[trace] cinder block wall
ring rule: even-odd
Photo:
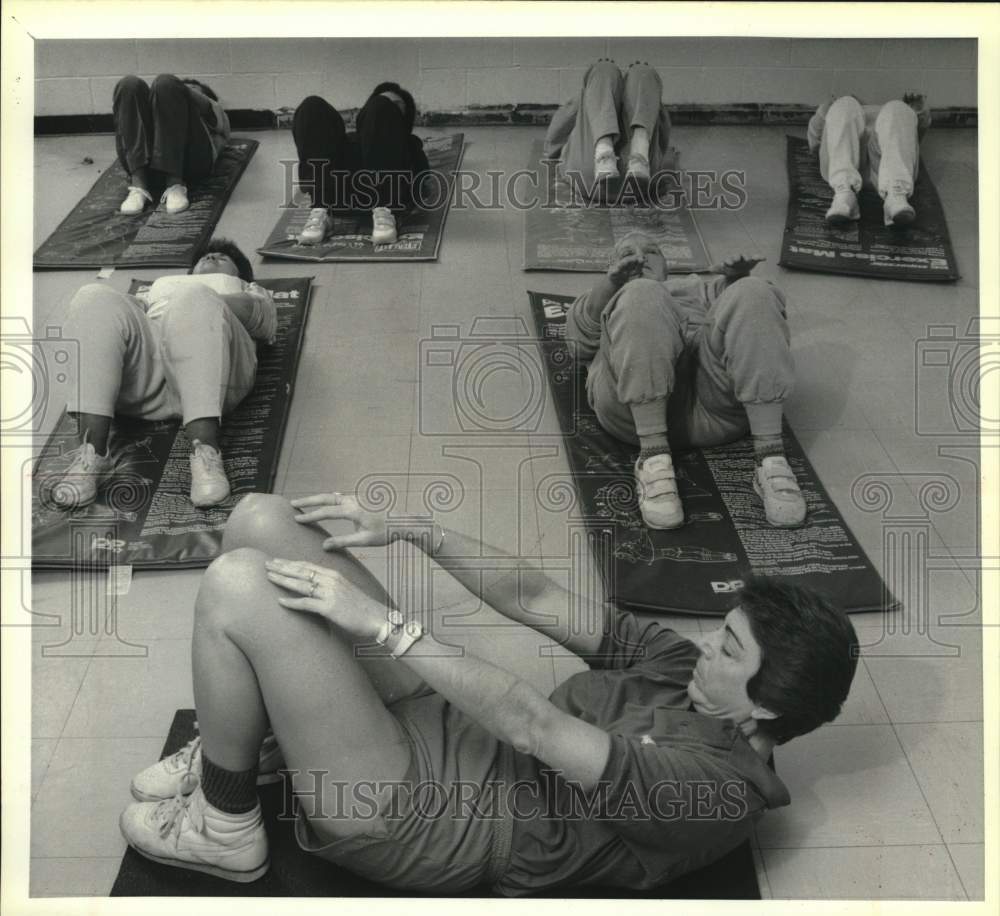
[[[933,108],[976,107],[976,41],[972,39],[599,38],[261,39],[81,40],[37,40],[36,45],[36,116],[110,113],[112,88],[121,76],[132,73],[151,78],[162,71],[199,77],[212,85],[228,109],[272,109],[295,105],[308,94],[319,93],[337,107],[357,107],[380,80],[392,79],[411,89],[423,111],[454,111],[476,106],[561,102],[575,91],[589,61],[609,56],[623,65],[638,59],[656,66],[664,79],[664,102],[693,104],[746,103],[814,104],[833,94],[853,93],[865,101],[880,102],[909,90],[926,92]]]

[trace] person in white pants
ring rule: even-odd
[[[866,182],[884,198],[884,225],[908,226],[916,219],[915,211],[908,198],[912,195],[919,164],[919,141],[930,124],[930,115],[922,95],[906,95],[903,100],[891,100],[882,105],[863,105],[854,96],[844,96],[820,106],[809,122],[807,135],[810,149],[818,153],[821,173],[834,192],[834,197],[825,219],[831,225],[845,225],[860,218],[857,194]]]
[[[127,295],[99,282],[85,285],[72,297],[62,334],[79,342],[80,366],[76,411],[81,443],[72,464],[62,478],[51,485],[51,501],[64,508],[77,508],[93,502],[103,482],[114,474],[114,460],[108,448],[111,423],[115,414],[151,420],[181,418],[191,442],[191,502],[201,508],[223,502],[231,493],[220,450],[220,418],[238,405],[253,388],[257,364],[255,340],[274,342],[278,314],[271,294],[253,281],[252,266],[236,245],[225,239],[213,239],[191,274],[159,277],[144,295]]]

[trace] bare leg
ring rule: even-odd
[[[268,494],[250,494],[239,502],[231,515],[224,532],[222,548],[224,552],[250,546],[261,551],[269,558],[279,557],[315,563],[335,570],[366,594],[391,605],[391,600],[375,577],[347,551],[326,552],[321,546],[328,533],[317,525],[302,525],[294,520],[298,513],[284,497]],[[407,668],[388,658],[360,654],[357,659],[383,701],[388,703],[415,692],[424,683]]]
[[[338,630],[319,617],[281,608],[278,604],[279,591],[267,581],[263,565],[269,555],[243,547],[223,555],[207,569],[197,598],[193,645],[194,691],[205,756],[226,770],[245,771],[254,766],[269,719],[297,791],[312,795],[323,785],[323,799],[332,801],[337,797],[335,783],[348,788],[361,781],[395,781],[404,777],[410,762],[409,742],[356,661],[351,644]],[[337,819],[337,834],[370,829],[370,823]],[[322,834],[322,817],[310,821]]]

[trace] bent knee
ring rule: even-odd
[[[315,110],[328,107],[326,100],[319,96],[314,94],[306,97],[300,102],[296,109],[296,114],[303,113],[308,113]]]
[[[662,282],[649,278],[637,278],[628,282],[621,290],[615,303],[615,310],[621,307],[631,310],[653,306],[660,306],[671,301],[670,295]]]
[[[277,522],[294,516],[295,510],[286,498],[275,494],[263,493],[249,493],[237,503],[226,524],[223,534],[223,550],[238,552],[240,548],[252,547],[254,544],[261,543],[272,533]]]
[[[264,552],[250,547],[242,547],[222,554],[210,563],[203,576],[195,605],[196,614],[201,622],[212,621],[224,624],[229,609],[247,607],[251,602],[242,600],[260,594],[260,590],[267,581],[264,564],[268,557]]]
[[[785,298],[780,289],[770,282],[759,277],[747,276],[736,281],[729,287],[730,297],[730,308],[735,310],[758,309],[762,308],[771,309],[777,306],[784,314],[785,304]]]
[[[174,91],[181,89],[186,91],[187,87],[180,78],[173,74],[164,73],[156,76],[152,82],[151,86],[151,90],[155,93]]]
[[[859,100],[855,97],[851,95],[846,95],[837,98],[830,104],[830,111],[835,108],[862,111],[862,106]]]
[[[114,94],[125,93],[132,93],[141,92],[148,89],[148,87],[144,80],[134,74],[130,74],[123,77],[115,84]]]
[[[67,310],[71,316],[78,316],[83,312],[89,320],[103,316],[117,316],[127,311],[131,306],[129,300],[120,292],[105,284],[95,282],[86,284],[78,289],[68,303]]]

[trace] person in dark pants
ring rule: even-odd
[[[356,116],[356,131],[347,132],[342,115],[320,96],[308,96],[298,107],[293,118],[293,136],[297,148],[299,188],[312,199],[313,210],[298,240],[305,244],[316,244],[322,241],[328,228],[328,208],[373,211],[373,244],[388,244],[397,240],[395,214],[405,211],[415,203],[418,175],[430,169],[421,140],[412,133],[416,110],[412,95],[396,83],[384,82],[376,87]]]
[[[161,198],[168,213],[179,213],[188,208],[187,183],[211,175],[218,156],[228,141],[230,130],[228,118],[214,91],[199,80],[181,79],[171,74],[161,74],[149,85],[137,76],[126,76],[117,83],[113,96],[113,110],[118,158],[130,176],[128,195],[120,207],[122,214],[133,215],[143,212],[147,203],[153,203],[152,186],[161,184],[165,188]]]

